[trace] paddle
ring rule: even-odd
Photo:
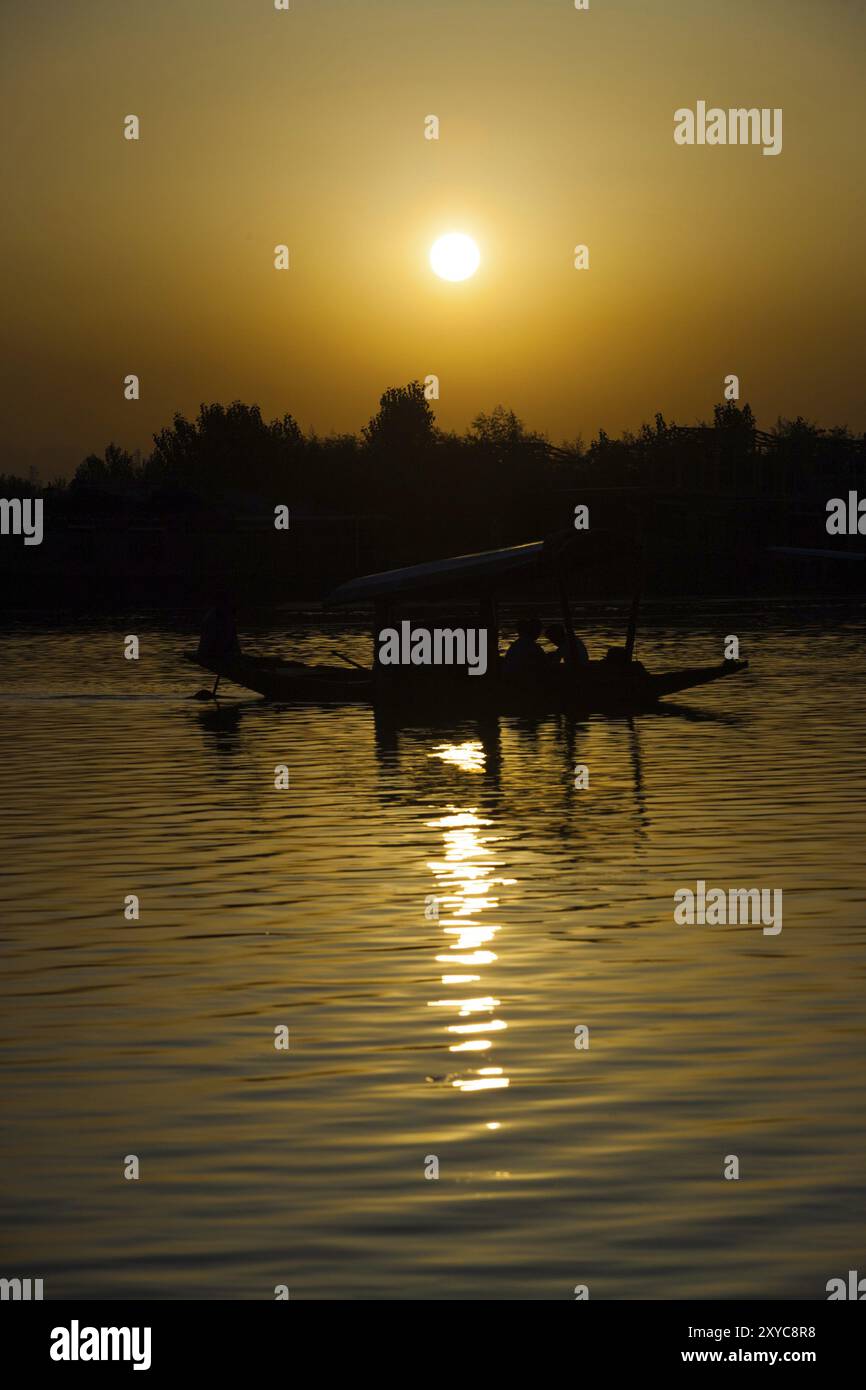
[[[216,693],[220,680],[220,675],[217,674],[212,690],[208,690],[203,688],[194,693],[190,698],[202,701],[211,699],[216,700]]]
[[[357,668],[368,673],[368,668],[338,651],[332,650],[331,655],[336,657]]]

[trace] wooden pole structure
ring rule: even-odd
[[[495,598],[492,593],[483,593],[480,600],[480,625],[486,629],[488,646],[487,669],[489,674],[495,678],[499,671],[499,636],[497,607]]]
[[[374,677],[381,678],[382,669],[379,660],[379,633],[386,627],[390,625],[391,609],[391,602],[387,599],[380,598],[375,601],[374,608],[374,624],[372,636],[373,640],[373,655],[371,666]]]
[[[644,580],[644,557],[642,540],[639,540],[635,568],[635,583],[627,631],[625,647],[625,660],[630,663],[633,659],[637,625]]]
[[[632,601],[627,631],[625,647],[625,659],[628,664],[633,660],[637,624],[639,612],[641,595],[639,586],[635,591]]]
[[[556,576],[559,593],[562,622],[566,633],[566,643],[571,661],[575,667],[578,663],[578,652],[569,600],[567,585],[561,568],[557,567]]]

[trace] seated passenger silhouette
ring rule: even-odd
[[[554,651],[545,654],[549,663],[555,667],[562,663],[567,667],[571,667],[588,663],[590,659],[588,651],[582,640],[574,633],[574,648],[570,645],[565,627],[560,622],[548,626],[544,631],[544,636],[554,645]]]
[[[517,637],[507,650],[502,661],[502,672],[507,678],[530,679],[543,677],[549,670],[547,656],[537,643],[542,631],[542,623],[535,617],[519,620],[517,624]]]

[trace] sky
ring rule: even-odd
[[[437,422],[456,430],[500,402],[555,441],[636,427],[659,411],[682,424],[709,417],[731,372],[764,427],[782,414],[866,429],[863,379],[866,88],[862,78],[866,5],[854,0],[592,0],[584,13],[569,0],[293,0],[287,13],[262,0],[15,0],[0,16],[0,172],[8,199],[0,237],[5,273],[0,471],[70,475],[81,458],[111,442],[144,451],[177,410],[193,417],[201,402],[244,400],[322,434],[360,430],[386,387],[438,376]],[[754,146],[680,147],[673,140],[675,109],[707,105],[783,108],[783,152],[773,159]],[[479,272],[456,285],[434,277],[427,256],[437,236],[455,229],[472,235],[482,252]],[[140,400],[123,399],[126,374],[140,376]],[[122,138],[127,114],[140,117],[140,140]],[[289,246],[290,270],[274,270],[274,247]],[[589,270],[574,269],[575,245],[589,246]],[[425,116],[439,117],[439,140],[424,139]]]

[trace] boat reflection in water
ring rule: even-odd
[[[445,970],[440,979],[449,992],[443,997],[429,1001],[429,1007],[445,1011],[449,1052],[463,1059],[477,1058],[485,1064],[448,1076],[449,1083],[464,1093],[508,1088],[509,1080],[502,1066],[493,1064],[495,1042],[508,1026],[501,1016],[501,1001],[485,989],[487,969],[498,959],[494,946],[502,924],[487,915],[499,911],[501,904],[496,890],[516,883],[498,872],[503,866],[494,847],[503,839],[490,831],[494,821],[479,815],[476,807],[449,805],[441,816],[424,824],[442,835],[444,856],[427,864],[437,882],[438,921],[447,946],[435,959]],[[472,774],[485,772],[485,751],[482,742],[472,740],[460,744],[442,743],[429,755]],[[499,1129],[499,1121],[488,1121],[487,1129]]]

